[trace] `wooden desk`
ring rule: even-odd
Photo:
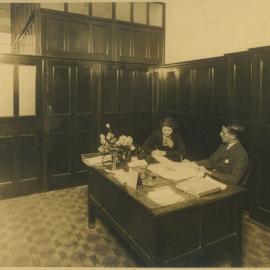
[[[88,195],[88,204],[89,226],[93,228],[95,221],[95,217],[96,211],[115,229],[119,236],[123,238],[129,246],[139,257],[146,266],[177,266],[184,265],[186,261],[202,254],[207,250],[224,244],[230,249],[232,266],[241,266],[241,196],[245,190],[243,187],[234,187],[230,186],[224,191],[203,197],[198,199],[185,193],[186,201],[165,207],[158,206],[146,197],[147,188],[143,188],[135,192],[122,185],[115,180],[112,175],[107,173],[101,168],[89,168]]]

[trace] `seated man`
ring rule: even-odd
[[[241,144],[239,140],[239,135],[244,129],[243,127],[237,124],[231,124],[222,127],[220,134],[222,142],[223,142],[213,154],[206,160],[196,161],[198,165],[202,166],[201,169],[207,174],[215,178],[223,180],[231,184],[239,184],[239,183],[244,175],[248,165],[248,156],[245,150]]]
[[[146,153],[159,156],[164,156],[172,160],[176,161],[180,161],[186,157],[186,150],[180,134],[176,129],[176,125],[174,119],[169,117],[162,120],[160,124],[160,129],[153,132],[150,136],[144,143],[142,147],[145,152]]]

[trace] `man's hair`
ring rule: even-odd
[[[236,138],[240,138],[239,137],[244,130],[245,130],[244,126],[241,125],[237,123],[229,123],[231,124],[227,124],[223,126],[226,127],[228,131],[232,136],[233,134]]]

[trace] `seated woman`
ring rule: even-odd
[[[221,136],[222,143],[214,153],[207,159],[195,162],[199,165],[203,167],[200,168],[207,174],[215,178],[223,180],[231,184],[239,184],[244,175],[248,165],[248,156],[239,139],[239,135],[244,129],[243,127],[237,124],[231,124],[223,126],[219,135]]]
[[[180,161],[186,157],[186,150],[183,142],[179,132],[176,131],[176,125],[173,119],[168,117],[162,120],[160,124],[161,128],[153,132],[150,136],[144,143],[142,146],[142,148],[146,153],[156,155],[161,155],[175,161]]]

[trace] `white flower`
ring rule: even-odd
[[[106,145],[107,143],[106,138],[105,140],[105,136],[101,138],[100,141],[101,145]]]
[[[127,137],[125,135],[121,135],[116,143],[117,145],[122,146],[126,146],[127,144]]]
[[[104,134],[100,134],[100,139],[105,139],[105,135]]]
[[[109,140],[113,139],[114,135],[113,133],[108,132],[107,136],[106,137],[107,140]]]
[[[105,127],[106,125],[106,128],[110,129],[110,124],[108,123],[106,123]]]
[[[135,150],[135,146],[133,145],[131,145],[130,149],[131,151]]]
[[[128,136],[127,139],[127,145],[130,146],[131,146],[133,142],[133,138],[130,136]]]
[[[104,153],[105,152],[105,148],[102,146],[101,145],[98,149],[99,152]]]

